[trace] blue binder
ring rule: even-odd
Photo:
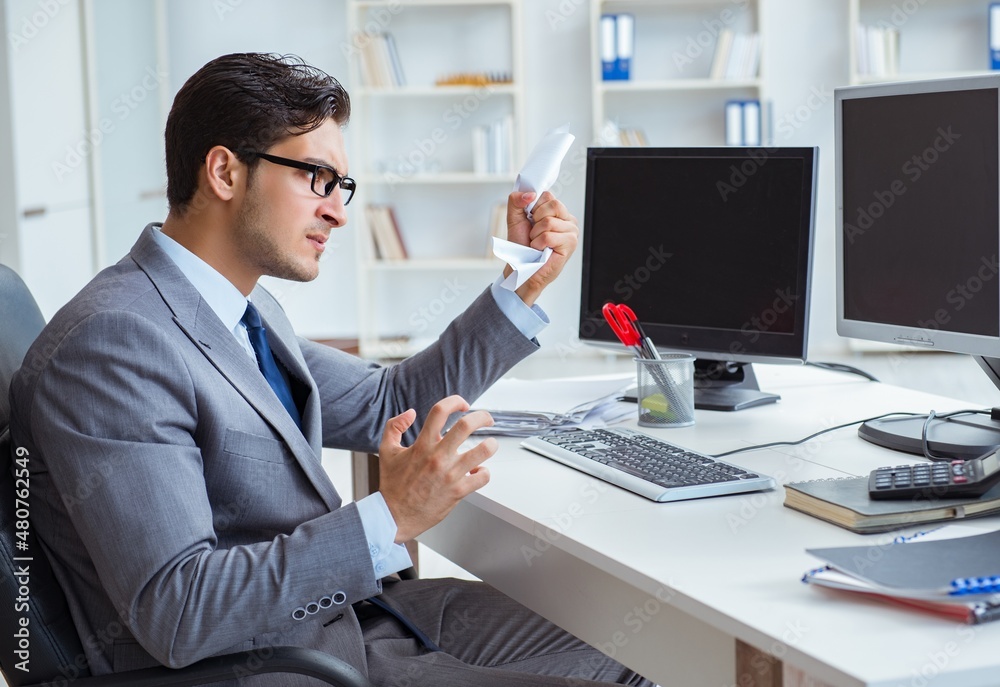
[[[634,51],[634,15],[624,13],[616,15],[616,36],[617,78],[621,80],[629,80],[631,76],[632,59]]]
[[[1000,3],[996,2],[989,5],[989,37],[990,67],[994,70],[1000,70]]]
[[[618,71],[616,29],[616,15],[606,14],[601,16],[600,25],[600,55],[602,71],[602,79],[606,81],[619,80]]]

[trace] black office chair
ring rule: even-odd
[[[11,687],[37,687],[63,685],[78,687],[188,687],[245,676],[269,673],[290,673],[309,676],[339,687],[371,687],[367,679],[351,666],[336,658],[320,651],[298,647],[278,647],[240,652],[206,659],[178,670],[162,666],[97,677],[90,676],[81,642],[70,617],[65,598],[30,528],[17,527],[31,513],[17,510],[15,491],[24,485],[15,483],[9,430],[10,410],[8,391],[13,374],[19,367],[29,346],[45,322],[32,296],[20,278],[6,266],[0,265],[0,629],[0,671]],[[27,603],[23,604],[22,580],[18,578],[18,567],[29,565]],[[19,543],[27,535],[31,561],[16,561]],[[25,618],[29,637],[21,648],[17,634]],[[16,667],[27,655],[30,672],[20,670]],[[24,649],[30,654],[17,654]]]

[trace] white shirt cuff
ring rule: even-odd
[[[394,543],[397,527],[381,493],[376,492],[359,500],[356,504],[369,547],[369,551],[376,579],[380,579],[386,576],[412,566],[412,561],[404,545]]]
[[[534,305],[529,308],[514,292],[502,287],[503,275],[501,274],[491,287],[491,292],[498,306],[503,313],[526,338],[530,340],[534,339],[550,322],[545,312],[539,306]]]

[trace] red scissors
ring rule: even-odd
[[[608,302],[602,308],[602,312],[606,320],[615,334],[625,346],[634,350],[641,358],[659,359],[659,355],[652,343],[645,334],[633,310],[625,304],[616,304]]]
[[[637,317],[630,307],[624,304],[616,304],[608,302],[602,308],[602,313],[614,333],[625,346],[631,348],[640,348],[642,339],[637,323]]]

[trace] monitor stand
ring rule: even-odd
[[[735,411],[747,408],[776,402],[780,399],[779,395],[761,391],[751,364],[702,359],[697,359],[695,363],[694,400],[696,409],[727,411]]]
[[[987,415],[971,414],[933,420],[928,427],[927,442],[930,452],[945,459],[973,459],[1000,448],[1000,421],[993,420]],[[903,417],[868,421],[857,430],[860,437],[870,442],[887,448],[920,456],[924,455],[922,434],[925,417]],[[1000,359],[976,356],[976,360],[993,383],[1000,388]]]

